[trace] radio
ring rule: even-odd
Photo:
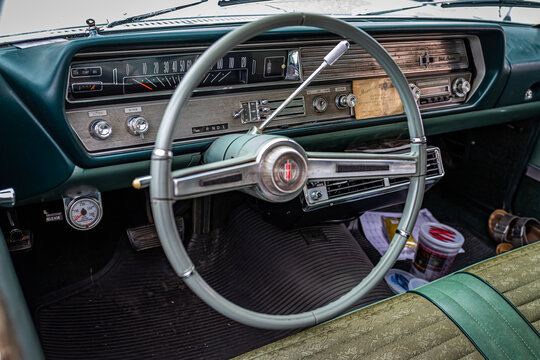
[[[471,80],[472,74],[469,72],[461,72],[446,75],[427,77],[409,79],[410,87],[418,101],[420,108],[423,109],[443,106],[448,105],[453,105],[457,103],[464,103],[471,90]]]

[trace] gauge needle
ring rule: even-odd
[[[73,221],[77,221],[81,216],[83,216],[82,212],[78,217],[73,220]]]
[[[151,87],[143,83],[138,81],[139,80],[133,79],[134,81],[141,85],[150,90],[153,90]]]
[[[92,86],[90,90],[94,90],[95,86],[95,84],[93,85]]]

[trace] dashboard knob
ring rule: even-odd
[[[327,99],[321,96],[317,96],[313,101],[313,106],[315,110],[316,111],[321,113],[326,111],[328,107],[328,103]]]
[[[452,86],[452,89],[455,95],[459,97],[464,97],[468,94],[471,89],[471,84],[466,79],[462,78],[457,78],[454,82]]]
[[[343,109],[348,108],[346,107],[352,108],[356,105],[357,101],[356,95],[352,94],[347,94],[349,95],[341,94],[343,95],[338,95],[335,100],[336,105],[338,109]]]
[[[413,95],[418,102],[419,98],[420,100],[421,92],[418,86],[412,83],[409,84],[411,90],[413,94]]]
[[[150,123],[143,117],[141,116],[133,116],[128,119],[126,124],[128,129],[129,133],[135,136],[140,136],[142,140],[143,138],[144,140],[144,136],[149,130]]]
[[[90,134],[95,138],[99,140],[104,140],[111,136],[112,132],[112,127],[107,121],[100,119],[93,121],[90,126]]]

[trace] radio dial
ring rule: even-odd
[[[454,81],[452,88],[455,95],[464,99],[471,89],[471,84],[466,79],[462,78],[459,78]]]
[[[112,127],[107,121],[100,119],[98,119],[91,123],[90,128],[90,134],[95,138],[99,140],[104,140],[111,136],[112,132]]]
[[[143,138],[144,140],[144,136],[149,130],[149,123],[144,117],[140,116],[133,116],[128,119],[126,124],[128,129],[129,133],[135,136],[140,136],[142,140]]]

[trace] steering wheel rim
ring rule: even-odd
[[[322,15],[303,13],[292,13],[267,17],[258,21],[247,24],[225,35],[201,55],[184,77],[174,93],[166,109],[157,136],[151,159],[151,173],[152,179],[150,185],[151,203],[157,232],[166,255],[177,275],[183,279],[190,289],[212,308],[223,315],[246,325],[260,328],[277,330],[307,327],[326,321],[338,315],[356,302],[377,284],[396,261],[413,229],[423,198],[425,183],[426,155],[426,142],[420,112],[404,75],[398,66],[382,46],[367,33],[343,21]],[[210,287],[196,270],[188,255],[178,232],[172,208],[174,202],[173,187],[171,174],[173,134],[183,109],[206,72],[225,54],[238,45],[255,36],[270,30],[289,26],[309,26],[323,29],[351,40],[361,46],[372,55],[387,73],[397,90],[403,103],[411,140],[411,154],[416,158],[417,174],[410,177],[410,184],[403,214],[396,233],[387,251],[368,276],[347,293],[335,301],[311,311],[289,315],[276,315],[260,313],[243,308],[229,301]]]

